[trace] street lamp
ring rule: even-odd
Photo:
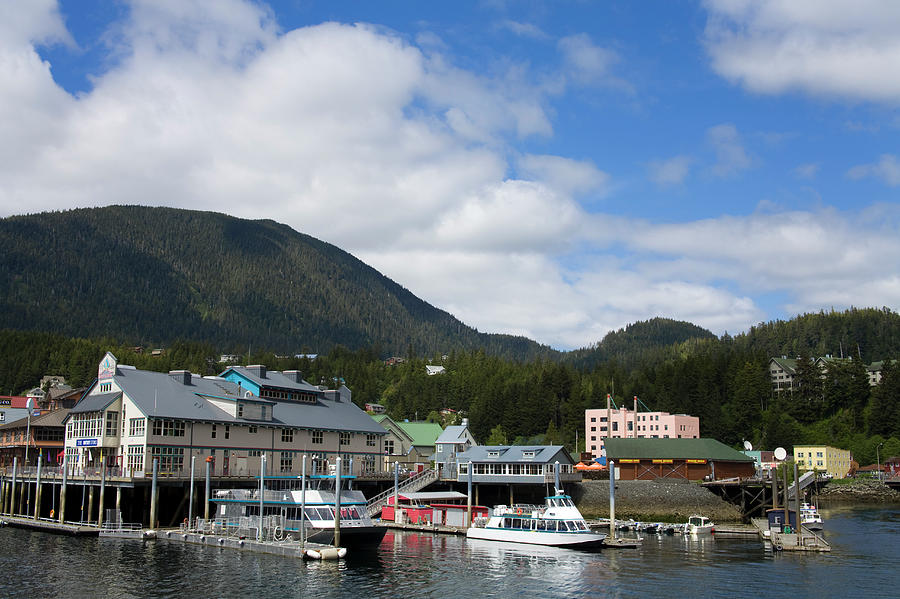
[[[884,442],[878,444],[876,448],[877,468],[878,475],[879,481],[882,481],[883,479],[880,467],[880,447],[884,445]]]

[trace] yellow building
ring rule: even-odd
[[[829,474],[836,478],[845,478],[849,473],[852,457],[850,451],[827,446],[802,445],[793,447],[793,457],[801,471],[815,470],[819,472]]]

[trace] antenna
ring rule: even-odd
[[[779,461],[783,461],[786,457],[787,453],[785,449],[783,447],[779,447],[775,449],[774,453],[774,457]]]
[[[745,440],[743,443],[744,449],[747,451],[752,451],[753,447],[751,442]]]

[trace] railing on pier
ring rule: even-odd
[[[420,490],[438,479],[438,471],[431,469],[427,469],[413,475],[406,480],[399,483],[397,488],[398,492],[415,492]],[[383,506],[387,504],[388,498],[394,494],[394,489],[391,488],[374,496],[368,500],[366,509],[369,517],[373,517],[380,513]]]

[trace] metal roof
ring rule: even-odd
[[[464,434],[468,427],[464,425],[452,425],[446,427],[443,432],[435,441],[435,443],[457,443],[466,441]]]
[[[609,438],[604,440],[607,458],[611,460],[624,459],[703,459],[721,461],[744,462],[754,462],[753,458],[747,456],[741,452],[711,438],[656,439],[652,438]]]
[[[456,456],[456,463],[463,463],[469,462],[478,463],[537,463],[548,464],[557,461],[566,464],[574,464],[574,461],[562,445],[540,446],[530,445],[532,446],[474,446]],[[529,454],[533,454],[533,457],[525,457]]]
[[[406,499],[410,501],[433,501],[444,500],[465,499],[469,496],[463,493],[455,491],[438,491],[434,492],[423,492],[399,493],[400,498]]]
[[[272,387],[283,389],[305,391],[319,394],[323,391],[318,387],[313,385],[302,379],[298,382],[286,376],[279,371],[265,371],[265,376],[258,376],[254,369],[243,366],[231,366],[222,373],[222,377],[229,371],[233,371],[248,380],[262,387]]]
[[[286,400],[266,400],[273,405],[272,421],[237,418],[215,406],[206,396],[212,396],[235,401],[243,399],[243,392],[237,384],[215,377],[192,376],[188,385],[165,373],[123,368],[119,366],[114,379],[130,400],[147,416],[164,418],[254,425],[386,434],[385,430],[350,400],[349,390],[337,401],[320,395],[315,403]],[[259,401],[255,396],[250,400]]]
[[[100,412],[104,410],[115,401],[121,397],[121,392],[117,392],[94,394],[85,396],[72,408],[70,413]]]

